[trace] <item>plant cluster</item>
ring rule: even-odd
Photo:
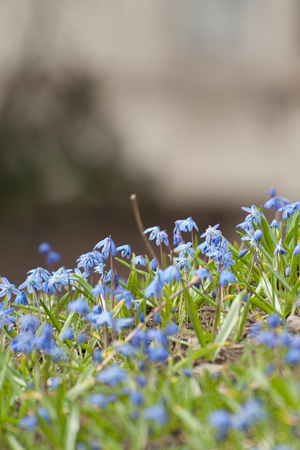
[[[3,276],[0,285],[0,346],[0,418],[1,448],[16,450],[29,449],[85,450],[108,449],[211,449],[297,450],[300,434],[300,388],[299,383],[300,343],[298,315],[300,282],[299,271],[299,203],[292,204],[271,189],[271,198],[263,207],[275,209],[275,219],[269,224],[261,207],[242,208],[247,214],[245,221],[237,226],[242,244],[228,242],[219,229],[219,225],[209,226],[202,234],[192,217],[175,222],[172,239],[158,225],[146,229],[143,235],[157,245],[159,257],[151,246],[151,257],[133,254],[129,244],[117,246],[110,235],[97,243],[93,250],[78,257],[76,269],[61,268],[52,271],[39,267],[29,271],[25,280],[18,288]],[[48,243],[42,243],[39,249],[50,265],[60,261],[60,255],[52,251]],[[128,268],[128,279],[119,279],[118,270],[121,264]]]

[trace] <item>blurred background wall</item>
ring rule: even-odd
[[[49,241],[63,256],[63,264],[73,268],[79,254],[91,250],[97,241],[111,233],[117,244],[131,243],[138,254],[145,252],[134,223],[128,198],[133,191],[137,193],[146,226],[159,225],[171,232],[174,220],[192,215],[202,229],[219,221],[224,234],[233,239],[235,225],[244,219],[239,206],[260,205],[267,200],[269,187],[275,185],[280,194],[294,201],[299,200],[300,86],[300,0],[88,0],[65,1],[3,0],[0,4],[0,252],[0,274],[21,282],[27,270],[44,263],[36,249],[41,241]]]

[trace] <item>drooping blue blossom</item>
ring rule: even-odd
[[[157,262],[156,258],[153,258],[151,261],[151,269],[155,272],[157,271],[158,265],[157,267]]]
[[[187,271],[187,270],[192,268],[193,259],[192,261],[192,259],[183,257],[184,258],[177,257],[179,258],[174,258],[174,261],[177,262],[176,267],[179,268],[183,268],[185,274]]]
[[[282,319],[276,314],[275,313],[271,313],[268,317],[267,320],[267,324],[270,328],[274,328],[278,326],[278,325],[282,325],[283,323]]]
[[[257,242],[261,240],[263,236],[263,235],[260,229],[259,229],[257,230],[256,230],[254,234],[254,238]]]
[[[119,285],[119,278],[115,266],[113,269],[113,283],[114,287],[120,286]],[[110,269],[106,276],[103,280],[103,283],[107,285],[111,285],[111,271]]]
[[[39,253],[44,256],[45,256],[51,251],[51,247],[49,243],[44,242],[42,243],[41,243],[38,249]]]
[[[16,336],[10,343],[10,347],[13,352],[16,353],[20,352],[24,354],[30,354],[34,351],[35,338],[34,334],[32,332],[28,331]]]
[[[270,195],[271,199],[265,203],[264,208],[269,209],[269,208],[273,208],[278,211],[279,210],[286,205],[290,204],[290,201],[287,199],[281,197],[277,197],[275,188],[271,188],[270,191]]]
[[[166,336],[170,336],[175,335],[178,333],[179,329],[177,325],[173,322],[169,323],[168,323],[165,328],[165,332]]]
[[[146,288],[144,292],[144,296],[147,298],[151,298],[153,296],[158,297],[156,298],[161,297],[161,293],[163,288],[163,284],[160,273],[157,273],[157,274],[154,279]]]
[[[29,429],[27,430],[33,431],[36,427],[38,423],[38,419],[37,419],[36,415],[28,415],[19,420],[19,426],[22,428]]]
[[[48,292],[52,295],[57,293],[57,289],[60,293],[61,291],[63,286],[67,286],[69,285],[70,273],[69,275],[70,270],[66,270],[66,269],[62,267],[56,271],[52,272],[52,274],[47,281],[44,282],[43,289],[44,292]]]
[[[96,249],[95,251],[84,254],[82,254],[77,260],[77,267],[79,268],[83,268],[86,272],[88,271],[94,267],[100,265],[98,264],[103,264],[103,256]]]
[[[136,406],[142,406],[144,403],[144,399],[142,393],[138,391],[134,391],[130,393],[130,395],[131,403]]]
[[[137,310],[139,310],[139,306],[137,302],[134,301],[134,299],[133,294],[129,291],[120,286],[119,287],[119,288],[114,291],[115,299],[118,302],[124,299],[125,307],[130,311],[133,305]]]
[[[246,248],[242,250],[241,250],[238,256],[239,259],[243,258],[249,251],[249,250],[250,249]]]
[[[159,325],[157,324],[161,324],[161,318],[159,313],[157,312],[156,311],[153,315],[153,320],[154,324]]]
[[[296,245],[295,249],[294,247],[293,255],[294,255],[298,254],[296,255],[300,256],[300,244]]]
[[[231,417],[228,411],[221,409],[214,411],[209,414],[208,422],[210,426],[214,428],[216,431],[216,439],[219,440],[223,440],[226,436],[231,426]]]
[[[28,303],[25,295],[22,291],[21,293],[19,293],[16,297],[14,301],[14,304],[19,305],[17,306],[23,305],[27,305]]]
[[[137,350],[135,347],[128,343],[124,343],[124,344],[117,345],[115,346],[115,350],[123,356],[127,358],[128,357],[133,357],[136,355],[137,351]]]
[[[217,230],[220,224],[216,224],[216,225],[212,227],[210,225],[206,230],[200,237],[201,238],[206,238],[206,242],[209,243],[210,243],[212,237],[218,235],[220,235],[222,232],[219,230]]]
[[[79,314],[84,315],[82,314],[87,314],[89,311],[89,307],[84,298],[79,298],[76,300],[71,301],[68,305],[68,310],[72,312],[76,311]]]
[[[113,319],[110,312],[107,309],[97,316],[96,321],[97,326],[106,326],[110,328],[113,328]]]
[[[249,213],[247,217],[246,216],[246,221],[248,220],[253,222],[256,226],[259,223],[261,223],[261,217],[263,217],[263,214],[257,209],[255,205],[252,205],[251,208],[245,207],[241,207],[241,209]]]
[[[59,388],[60,385],[62,380],[61,379],[60,377],[56,376],[55,376],[50,379],[51,387],[51,388],[55,390]]]
[[[116,251],[116,246],[114,242],[111,237],[111,236],[108,237],[100,241],[95,245],[94,250],[97,249],[102,248],[102,255],[106,258],[108,258],[109,255],[112,254],[112,256],[116,256],[117,250]]]
[[[149,238],[150,242],[151,241],[157,238],[158,234],[160,231],[160,227],[156,226],[148,228],[143,232],[143,234],[147,234],[150,233]]]
[[[224,271],[220,272],[219,278],[219,282],[220,286],[224,286],[228,283],[229,284],[231,284],[235,282],[235,275],[231,272],[227,270],[222,270]]]
[[[84,333],[79,333],[77,337],[77,341],[79,345],[80,343],[80,345],[85,343],[88,339],[87,335]]]
[[[87,402],[96,407],[101,407],[99,408],[105,409],[106,408],[108,403],[107,398],[105,395],[98,393],[90,395],[86,398]]]
[[[62,341],[68,340],[72,340],[74,336],[74,334],[73,329],[69,327],[69,328],[66,329],[64,333],[63,333],[61,337]]]
[[[277,229],[277,230],[279,229],[279,225],[276,219],[274,219],[270,225],[271,228],[273,229]]]
[[[245,221],[237,225],[236,228],[241,228],[251,233],[254,233],[254,228],[252,222],[249,220],[245,220]]]
[[[1,292],[0,293],[0,297],[4,297],[7,296],[7,300],[10,301],[12,294],[18,295],[20,292],[20,290],[15,287],[15,285],[10,283],[7,278],[3,277],[2,278],[3,283],[0,283]]]
[[[51,418],[47,409],[41,406],[37,409],[37,416],[45,422],[47,423],[51,422]]]
[[[14,312],[14,310],[13,308],[5,309],[4,303],[0,303],[0,329],[2,329],[3,325],[9,325],[12,323],[9,316]]]
[[[185,220],[182,221],[180,225],[180,230],[185,232],[189,231],[190,233],[193,229],[194,228],[198,231],[199,231],[198,227],[194,220],[190,217]]]
[[[38,328],[40,324],[39,318],[33,315],[25,315],[20,318],[20,328],[22,332],[27,331],[34,333]]]
[[[158,404],[144,410],[144,418],[147,420],[156,422],[159,425],[163,425],[166,423],[167,417],[164,406],[162,404]]]
[[[53,348],[50,353],[51,357],[51,358],[54,362],[58,364],[58,363],[67,361],[67,355],[64,349],[56,346],[56,347]]]
[[[128,376],[128,374],[116,364],[114,364],[102,371],[97,374],[97,378],[98,382],[103,383],[109,384],[111,386],[117,386],[121,383],[127,380]]]
[[[172,265],[167,268],[161,273],[161,280],[163,284],[169,284],[173,281],[179,282],[181,279],[181,274],[177,267],[176,267],[173,265]]]
[[[98,265],[93,268],[95,269],[93,269],[95,273],[100,274],[100,279],[103,279],[105,272],[105,270],[106,264],[102,263],[99,263]]]
[[[277,253],[281,254],[282,255],[287,254],[287,251],[280,245],[282,244],[277,244],[275,250],[273,254],[273,259]]]
[[[208,279],[212,282],[211,277],[208,271],[204,268],[200,268],[200,269],[195,270],[190,273],[193,274],[194,274],[199,277],[200,280],[202,281],[206,279]]]
[[[103,359],[101,350],[99,349],[95,349],[93,352],[93,360],[98,363],[101,363]]]
[[[150,348],[148,349],[147,354],[149,360],[156,363],[163,362],[168,358],[169,354],[167,350],[163,347],[157,346],[159,347]]]
[[[34,272],[28,276],[27,277],[25,281],[19,286],[19,290],[25,289],[26,288],[29,294],[32,294],[35,290],[36,292],[42,290],[42,284],[43,280],[39,275],[38,273]]]
[[[95,298],[101,295],[104,299],[105,301],[107,298],[107,293],[112,294],[111,288],[110,290],[106,285],[107,284],[97,284],[92,290],[91,292],[94,298]]]
[[[121,329],[130,328],[134,323],[134,318],[117,318],[115,322],[115,329],[118,335],[120,333]]]
[[[57,252],[53,251],[50,251],[47,255],[45,262],[46,264],[50,266],[56,264],[62,259],[61,255]]]
[[[259,332],[256,336],[256,338],[259,344],[262,344],[271,349],[275,348],[280,342],[276,334],[272,331],[268,330],[266,330]]]
[[[175,222],[175,226],[173,232],[173,244],[175,247],[179,245],[181,241],[182,243],[183,241],[180,228],[181,223],[185,221],[182,220],[179,220]]]
[[[135,256],[132,260],[132,262],[135,266],[139,265],[143,266],[147,266],[147,260],[141,255],[137,255],[139,256]]]
[[[267,413],[258,399],[252,399],[245,403],[241,407],[237,412],[232,418],[232,427],[240,430],[244,431],[255,425],[262,420],[267,419]]]
[[[296,348],[292,348],[286,353],[285,358],[285,362],[286,360],[287,364],[294,365],[298,364],[300,361],[300,350]]]
[[[149,341],[154,341],[163,346],[166,346],[167,344],[167,337],[165,332],[161,330],[156,328],[151,328],[153,329],[148,329],[146,332],[146,339]]]
[[[131,249],[130,245],[126,244],[127,245],[120,246],[116,248],[116,252],[122,251],[121,252],[121,256],[123,257],[127,257],[127,259],[129,259],[131,255]]]
[[[144,314],[140,312],[139,315],[139,319],[141,323],[144,323],[145,322],[145,318]]]
[[[186,258],[193,259],[194,257],[194,250],[191,242],[187,242],[189,243],[183,243],[181,244],[177,247],[174,250],[175,253],[179,253],[179,258]]]

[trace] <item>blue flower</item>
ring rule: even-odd
[[[141,255],[139,255],[137,256],[132,259],[132,263],[136,266],[137,265],[147,266],[147,260]]]
[[[101,295],[104,299],[105,301],[107,298],[107,293],[110,293],[111,295],[112,291],[105,285],[107,284],[97,284],[92,290],[91,292],[94,298]]]
[[[242,250],[241,250],[238,256],[238,258],[243,258],[249,251],[249,249],[247,248]]]
[[[42,290],[42,284],[43,280],[39,275],[38,273],[34,272],[33,272],[26,278],[25,282],[20,285],[19,288],[21,290],[27,288],[28,293],[31,294],[35,291],[39,291]]]
[[[257,242],[261,240],[263,236],[261,230],[259,229],[257,230],[256,230],[254,234],[254,238]]]
[[[158,234],[160,231],[160,227],[156,226],[148,228],[143,232],[143,234],[147,234],[150,233],[149,238],[150,241],[155,240],[153,239],[157,238]]]
[[[300,255],[300,244],[298,244],[295,248],[293,252],[293,255],[296,255],[296,253],[299,257]]]
[[[283,322],[281,318],[276,314],[273,313],[269,315],[267,319],[267,324],[270,328],[274,328],[278,326],[278,325],[282,325]]]
[[[219,282],[220,286],[225,286],[226,283],[230,284],[234,283],[235,279],[235,275],[231,272],[227,270],[222,270],[224,271],[220,272],[219,278]]]
[[[241,228],[251,233],[255,232],[254,231],[254,228],[251,221],[249,220],[245,220],[245,221],[237,225],[236,228]]]
[[[164,425],[166,422],[167,418],[164,406],[162,404],[158,404],[144,410],[144,418],[147,420],[155,421],[158,425]]]
[[[128,310],[131,310],[131,308],[134,303],[134,301],[133,296],[131,292],[127,290],[122,287],[120,287],[114,291],[114,295],[116,295],[116,301],[118,302],[122,300],[123,298],[125,301],[125,305]]]
[[[82,254],[77,260],[78,265],[77,263],[78,268],[83,268],[86,272],[88,271],[95,266],[98,266],[99,264],[103,264],[103,258],[101,254],[96,250],[95,251],[84,254]]]
[[[20,328],[22,332],[27,331],[29,331],[33,333],[38,329],[40,323],[39,318],[33,315],[25,315],[20,318]]]
[[[153,348],[149,348],[147,352],[148,359],[151,361],[156,363],[165,361],[168,358],[169,354],[167,350],[163,347],[155,347]]]
[[[194,227],[199,232],[198,227],[194,220],[190,217],[185,220],[181,222],[180,226],[180,230],[185,232],[189,231],[190,233]]]
[[[10,319],[11,318],[6,316],[10,316],[14,311],[13,307],[5,310],[5,308],[4,303],[1,303],[0,306],[0,329],[2,329],[2,326],[5,325],[9,325],[12,323]]]
[[[60,293],[61,291],[63,286],[68,286],[70,277],[69,270],[67,270],[62,267],[56,271],[52,272],[52,274],[47,281],[46,280],[43,286],[44,293],[45,292],[50,292],[51,295],[57,293],[56,288]]]
[[[188,244],[183,243],[174,249],[174,252],[179,253],[179,258],[184,258],[188,257],[191,259],[193,259],[194,255],[194,250],[192,247],[192,243],[190,242],[186,243]]]
[[[109,311],[107,309],[100,314],[98,316],[96,320],[97,326],[101,325],[102,326],[108,326],[109,328],[113,328],[113,319]]]
[[[260,421],[266,419],[267,415],[266,411],[261,404],[257,399],[252,399],[245,403],[233,417],[232,420],[232,428],[239,429],[244,431],[251,427],[255,425]]]
[[[275,348],[279,343],[279,341],[276,334],[272,331],[267,330],[259,333],[258,333],[256,337],[259,344],[262,344],[270,348],[271,349]]]
[[[159,329],[153,328],[146,331],[146,339],[149,341],[155,341],[163,346],[166,346],[167,344],[167,340],[166,333]]]
[[[42,407],[39,407],[37,411],[37,413],[38,417],[42,419],[45,422],[50,422],[51,420],[50,416],[46,408]]]
[[[192,267],[193,260],[188,258],[183,258],[177,257],[179,258],[174,258],[174,262],[175,260],[177,262],[176,267],[180,268],[182,267],[185,273],[187,272],[188,268],[191,269]]]
[[[107,400],[106,396],[105,396],[102,394],[92,394],[87,397],[88,404],[89,403],[94,406],[100,407],[104,409],[106,408],[108,403]]]
[[[113,365],[112,365],[108,368],[97,374],[97,380],[102,383],[106,383],[110,385],[111,386],[117,386],[121,383],[127,380],[128,376],[126,372],[117,365],[115,364]]]
[[[134,318],[118,318],[115,323],[115,327],[117,334],[119,334],[121,329],[130,328],[134,323]]]
[[[300,350],[298,349],[291,349],[286,353],[285,358],[285,362],[286,360],[287,364],[294,365],[299,363],[300,359]]]
[[[137,391],[132,391],[130,395],[131,403],[134,405],[138,406],[142,406],[144,402],[143,396],[141,392]]]
[[[116,251],[116,246],[114,242],[111,237],[111,236],[108,237],[100,241],[95,245],[94,249],[102,248],[102,255],[106,258],[108,258],[109,254],[112,254],[112,256],[116,256],[117,250]]]
[[[47,265],[52,265],[56,264],[61,260],[61,256],[58,252],[52,251],[50,251],[47,256],[45,261]]]
[[[152,296],[159,297],[161,296],[161,293],[163,288],[163,284],[160,273],[158,273],[155,277],[153,281],[147,286],[145,290],[144,295],[147,298],[151,298]]]
[[[177,267],[171,265],[162,272],[161,277],[162,283],[165,284],[165,283],[169,284],[173,281],[176,280],[176,282],[179,282],[181,279],[181,274]]]
[[[207,270],[208,269],[202,268],[195,270],[190,273],[193,274],[194,274],[199,277],[201,281],[202,281],[208,278],[212,282],[211,277]]]
[[[84,333],[80,333],[79,335],[78,333],[77,340],[78,344],[80,344],[80,345],[85,343],[86,342],[88,338],[86,334]]]
[[[154,324],[159,325],[157,324],[161,324],[161,318],[159,313],[157,312],[155,312],[153,316],[153,318]]]
[[[271,228],[274,229],[279,229],[279,226],[277,220],[274,219],[270,225]]]
[[[230,429],[231,425],[231,417],[228,411],[222,409],[218,410],[217,410],[210,413],[208,420],[209,425],[216,429],[216,436],[217,440],[221,440],[225,438],[229,429]]]
[[[93,360],[98,363],[101,363],[103,359],[102,356],[101,350],[99,349],[95,349],[93,352]]]
[[[259,223],[261,223],[261,217],[263,217],[263,214],[254,206],[256,205],[252,205],[251,208],[246,207],[242,207],[241,209],[247,212],[249,212],[248,216],[246,217],[246,221],[248,220],[253,222],[256,226]]]
[[[30,354],[32,353],[34,348],[35,338],[34,334],[31,332],[25,332],[21,334],[16,336],[10,343],[11,350],[15,353],[22,352],[20,353],[26,354]]]
[[[209,243],[210,243],[212,237],[221,234],[221,231],[216,229],[218,228],[220,224],[216,224],[216,225],[212,227],[210,226],[206,229],[205,233],[204,233],[199,237],[202,238],[206,237],[206,242]]]
[[[36,415],[29,415],[31,416],[26,416],[19,420],[19,425],[21,428],[25,428],[30,430],[33,431],[36,427],[38,423],[38,419],[37,419]]]
[[[165,332],[166,336],[170,336],[175,335],[177,334],[179,330],[177,325],[173,322],[169,323],[168,323],[165,329]]]
[[[130,245],[127,244],[127,245],[120,246],[116,248],[116,252],[121,251],[121,256],[124,257],[126,256],[128,260],[130,258],[131,254],[131,249]]]
[[[51,388],[55,390],[58,389],[61,383],[61,378],[57,376],[55,376],[50,379],[51,383]]]
[[[72,340],[74,336],[74,333],[72,328],[67,328],[64,333],[63,333],[61,338],[62,340],[63,341],[68,340]]]
[[[39,253],[40,253],[44,256],[48,254],[51,250],[51,246],[48,243],[44,242],[42,243],[41,243],[38,249]]]
[[[151,268],[155,273],[157,270],[157,262],[156,258],[153,258],[151,261]]]
[[[68,310],[72,312],[76,311],[79,314],[86,314],[89,312],[89,308],[87,303],[86,302],[83,298],[78,298],[80,299],[74,300],[68,304]]]
[[[0,297],[2,297],[7,296],[7,300],[10,301],[12,293],[13,294],[17,295],[21,292],[15,287],[15,285],[10,283],[7,278],[3,277],[2,278],[3,283],[0,283],[0,288],[2,289],[0,293]]]
[[[273,254],[273,256],[274,258],[277,253],[278,253],[282,255],[287,254],[287,251],[279,244],[277,244],[275,250]]]

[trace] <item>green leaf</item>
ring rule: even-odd
[[[247,292],[244,291],[239,293],[236,297],[232,303],[224,321],[218,334],[214,342],[215,344],[219,344],[219,346],[214,352],[213,356],[213,360],[215,360],[222,347],[229,336],[239,317],[240,309],[242,301]]]
[[[271,272],[282,284],[289,292],[292,292],[292,289],[288,284],[285,278],[273,268],[270,264],[266,263],[265,264]]]
[[[40,300],[40,302],[43,308],[47,314],[50,318],[50,319],[55,327],[56,327],[60,333],[62,328],[59,322],[52,312],[51,312],[42,300]]]
[[[6,441],[9,446],[11,450],[26,450],[20,443],[16,438],[15,436],[9,433],[7,433],[6,436]]]
[[[66,330],[69,328],[77,314],[76,311],[73,311],[67,318],[67,319],[63,327],[60,332],[59,337],[61,339]]]
[[[206,340],[205,338],[203,329],[199,318],[197,312],[194,302],[187,289],[184,289],[185,296],[188,313],[190,319],[194,330],[198,339],[199,343],[201,347],[205,347],[206,345]]]
[[[79,405],[75,403],[72,406],[71,410],[68,417],[65,432],[65,444],[64,449],[67,450],[75,450],[77,437],[80,427],[80,414]]]

